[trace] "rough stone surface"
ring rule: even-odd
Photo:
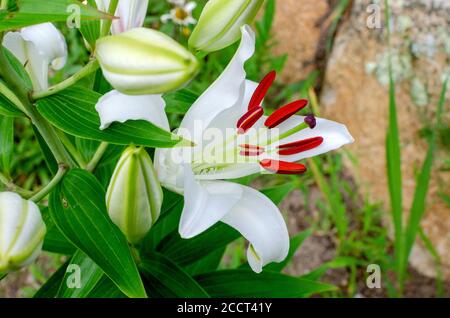
[[[274,54],[288,54],[289,58],[284,71],[281,77],[286,82],[295,82],[306,78],[310,72],[315,69],[316,56],[320,48],[321,40],[321,36],[324,26],[327,22],[326,18],[330,11],[330,7],[327,0],[284,0],[277,2],[276,16],[274,22],[274,30],[277,41],[277,45],[274,49]]]
[[[383,10],[381,6],[381,28],[367,28],[367,19],[370,15],[366,10],[371,1],[354,0],[351,16],[341,27],[335,40],[333,51],[328,63],[321,99],[321,105],[327,117],[345,123],[356,139],[356,143],[349,148],[359,161],[353,172],[364,192],[370,194],[373,200],[382,201],[388,210],[389,200],[385,165],[385,136],[388,114],[388,91],[386,31],[384,27]],[[403,184],[404,200],[403,204],[405,220],[412,202],[415,186],[415,179],[424,159],[427,149],[426,140],[420,135],[423,129],[432,127],[443,76],[449,65],[450,17],[450,1],[433,1],[405,0],[393,2],[392,36],[394,74],[397,91],[397,105],[401,139]],[[421,225],[441,257],[445,279],[450,279],[450,209],[441,196],[450,194],[450,173],[444,168],[449,157],[448,145],[440,144],[433,170],[427,204],[427,209]],[[435,276],[434,261],[421,242],[418,241],[412,253],[411,262],[424,275]],[[443,120],[444,125],[448,128],[449,114],[447,103]],[[389,223],[389,215],[385,217]]]

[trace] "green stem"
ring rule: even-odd
[[[35,100],[49,96],[59,92],[71,86],[83,78],[92,73],[96,71],[99,67],[98,60],[94,59],[87,64],[79,71],[70,77],[63,81],[51,87],[44,91],[36,92],[32,94],[32,99]]]
[[[59,168],[56,174],[52,180],[44,187],[31,197],[30,200],[31,200],[37,203],[39,202],[47,196],[55,186],[59,183],[66,172],[68,168],[64,165],[59,165]]]
[[[104,142],[102,142],[99,146],[91,160],[87,165],[86,168],[87,171],[91,172],[95,169],[102,158],[109,145],[108,143]]]
[[[84,169],[86,167],[86,163],[85,161],[78,150],[69,139],[65,133],[61,131],[57,131],[59,138],[68,151],[72,156],[80,167]]]
[[[30,93],[23,84],[22,80],[12,67],[7,58],[2,47],[0,47],[0,74],[9,87],[11,91],[15,92],[16,95],[24,107],[25,111],[49,147],[58,164],[66,164],[71,167],[75,166],[74,162],[58,138],[54,129],[40,114],[37,110],[31,103],[29,99]]]
[[[5,97],[19,109],[26,114],[26,110],[23,104],[22,103],[12,91],[1,81],[0,82],[0,93]]]
[[[17,193],[23,197],[28,197],[32,195],[32,192],[28,190],[22,188],[13,183],[13,181],[2,173],[0,171],[0,183],[4,184],[5,187],[7,191],[17,192],[15,193]]]
[[[107,20],[103,20],[101,27],[101,33],[100,37],[103,37],[108,35],[109,34],[112,22],[112,20],[110,19],[105,19]],[[118,0],[111,0],[109,5],[108,12],[109,13],[112,15],[114,15],[118,4]]]

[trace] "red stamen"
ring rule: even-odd
[[[247,150],[264,150],[264,147],[263,147],[256,145],[244,144],[242,144],[238,146]]]
[[[265,122],[265,126],[269,128],[272,128],[277,126],[305,107],[308,105],[308,101],[304,99],[290,103],[278,109],[273,113],[269,116]]]
[[[306,168],[303,164],[291,162],[281,161],[269,159],[265,159],[260,162],[261,166],[265,169],[271,172],[273,172],[279,174],[301,174],[305,172]]]
[[[258,107],[251,110],[250,110],[241,117],[237,122],[238,134],[242,134],[246,132],[249,129],[263,116],[264,112],[262,108]]]
[[[283,155],[289,155],[298,154],[298,153],[313,149],[319,146],[323,143],[323,137],[312,137],[314,138],[310,138],[289,143],[281,145],[277,148],[279,148],[278,154]]]
[[[275,71],[271,71],[271,72],[267,74],[259,84],[253,94],[248,106],[248,110],[250,110],[256,107],[260,106],[269,89],[273,83],[276,77],[276,73]]]
[[[264,148],[256,145],[243,144],[239,146],[244,149],[240,151],[240,155],[245,156],[257,156],[262,154],[263,152],[264,154]]]

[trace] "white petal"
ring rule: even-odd
[[[160,19],[162,19],[160,20],[164,23],[166,23],[172,19],[172,15],[169,13],[167,14],[163,14]]]
[[[244,63],[253,55],[255,48],[255,34],[248,25],[241,28],[242,34],[242,38],[241,43],[236,53],[224,71],[219,77],[199,98],[191,107],[185,116],[180,127],[184,128],[193,135],[195,122],[200,120],[204,127],[207,127],[216,116],[223,111],[236,105],[237,102],[242,102],[242,95],[244,91],[246,73],[244,69]]]
[[[294,162],[303,159],[319,155],[339,148],[347,144],[353,143],[354,139],[349,132],[345,125],[325,119],[320,118],[316,118],[317,126],[313,129],[308,128],[301,131],[280,141],[280,144],[288,143],[300,140],[319,136],[324,138],[323,143],[319,146],[313,149],[296,154],[287,156],[277,156],[280,158],[271,158]],[[293,116],[279,126],[280,132],[281,134],[286,131],[298,125],[303,122],[304,118],[303,116]]]
[[[170,131],[169,122],[164,110],[165,108],[165,102],[161,95],[126,95],[114,90],[102,96],[96,104],[96,109],[99,114],[101,123],[100,129],[105,129],[113,122],[120,122],[122,123],[128,120],[145,120],[165,130]]]
[[[113,21],[111,29],[112,34],[117,34],[133,29],[131,28],[142,27],[144,23],[144,21],[147,11],[149,0],[120,0],[117,7],[115,15],[120,18]]]
[[[196,2],[192,1],[190,2],[189,2],[184,6],[184,10],[188,12],[190,15],[194,9],[195,9],[197,5]]]
[[[23,28],[21,32],[22,35],[25,40],[34,43],[37,47],[41,56],[49,61],[53,69],[58,70],[62,68],[66,64],[68,52],[67,51],[67,44],[61,32],[51,23],[44,23]]]
[[[238,184],[220,181],[205,182],[199,183],[195,178],[190,167],[186,164],[184,174],[184,198],[185,202],[179,226],[179,232],[182,238],[191,238],[201,233],[216,223],[225,216],[240,199],[242,195],[242,188]]]
[[[233,208],[221,221],[231,226],[241,233],[251,244],[247,251],[247,256],[249,264],[253,270],[258,273],[262,271],[262,267],[271,262],[282,262],[286,257],[289,250],[289,234],[284,220],[277,206],[268,198],[256,190],[249,187],[240,185],[243,190],[242,198],[237,202]]]

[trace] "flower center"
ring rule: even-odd
[[[187,11],[180,7],[176,7],[178,8],[175,8],[175,17],[180,20],[184,20],[190,15],[187,12]]]
[[[281,107],[275,111],[264,121],[264,125],[258,129],[253,128],[265,113],[261,104],[268,90],[275,79],[275,72],[270,72],[260,83],[253,94],[248,106],[248,110],[236,123],[237,130],[229,137],[216,142],[212,142],[201,151],[202,158],[194,158],[193,169],[196,174],[207,174],[214,173],[221,169],[225,169],[240,163],[249,163],[258,164],[267,171],[280,174],[300,174],[306,172],[306,167],[299,163],[277,160],[286,156],[290,156],[319,147],[324,141],[323,137],[318,136],[287,143],[279,145],[279,142],[305,129],[314,129],[317,121],[313,115],[309,115],[296,125],[291,128],[280,133],[277,127],[286,121],[308,105],[308,101],[303,99],[293,102]]]

